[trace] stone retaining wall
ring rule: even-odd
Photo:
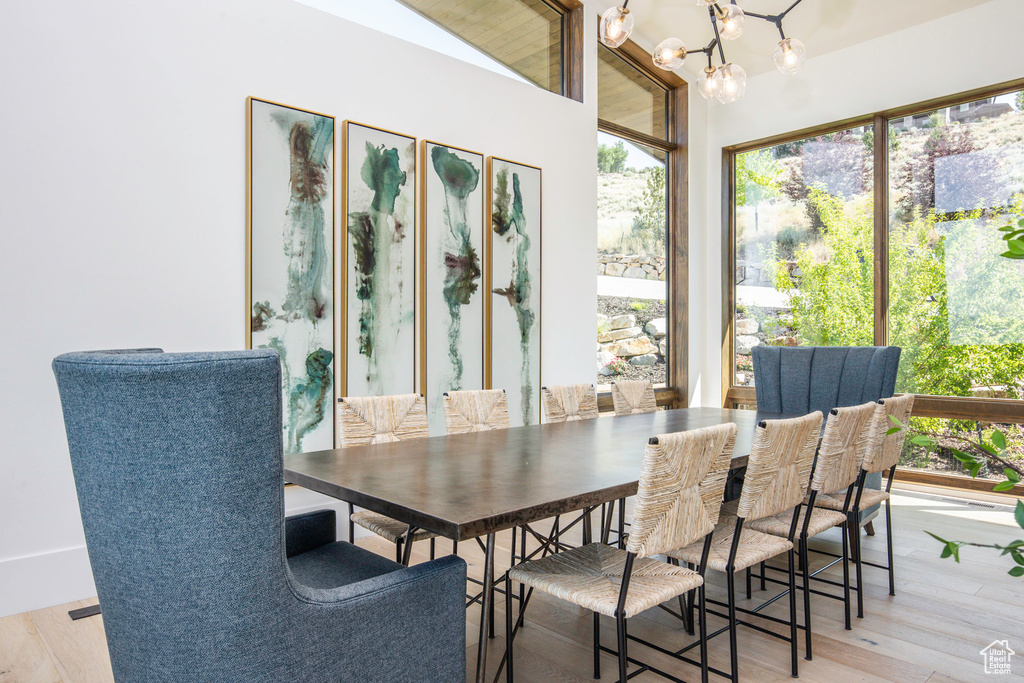
[[[640,366],[653,365],[664,358],[667,352],[667,319],[658,318],[648,322],[644,328],[638,326],[636,316],[631,314],[617,316],[612,318],[598,314],[597,319],[598,328],[597,343],[597,370],[601,375],[609,376],[617,373],[607,365],[615,359],[619,358],[633,365]]]
[[[640,279],[659,280],[664,281],[666,277],[666,256],[653,256],[614,254],[602,254],[598,253],[597,275]]]

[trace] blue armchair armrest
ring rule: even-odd
[[[291,557],[307,552],[336,540],[336,516],[334,510],[326,509],[296,515],[285,518],[286,548],[286,556]]]

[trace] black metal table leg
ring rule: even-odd
[[[481,598],[481,609],[477,658],[476,683],[485,683],[486,660],[488,628],[493,607],[492,600],[495,534],[490,532],[487,537],[484,572],[483,573],[484,581],[483,592]]]

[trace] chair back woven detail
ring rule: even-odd
[[[337,410],[342,447],[387,443],[428,437],[428,425],[425,401],[417,393],[391,396],[369,397],[352,397],[340,399]]]
[[[621,415],[656,412],[657,406],[653,386],[649,380],[625,380],[612,383],[612,395],[615,414]]]
[[[822,422],[822,414],[816,411],[803,417],[767,421],[756,429],[743,485],[737,509],[737,516],[749,521],[772,516],[792,509],[803,501],[808,485]]]
[[[869,442],[873,418],[877,404],[872,401],[858,406],[839,408],[835,409],[836,413],[828,416],[811,483],[811,489],[820,493],[827,493],[843,491],[856,482]]]
[[[906,426],[910,420],[914,399],[914,394],[903,394],[880,400],[875,408],[867,450],[863,462],[863,469],[870,473],[887,471],[897,464],[906,438]],[[896,426],[889,417],[892,416],[905,427],[887,436],[887,430]]]
[[[448,434],[460,434],[510,428],[507,399],[504,391],[499,389],[487,390],[451,391],[446,393],[444,399],[445,421]]]
[[[591,384],[576,384],[548,387],[541,387],[545,422],[552,423],[581,420],[595,418],[599,416],[595,386]]]
[[[631,531],[627,541],[627,550],[642,557],[658,554],[689,545],[711,533],[717,524],[733,450],[737,428],[735,424],[728,423],[705,428],[661,435],[646,447],[639,484]]]

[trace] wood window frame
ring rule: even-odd
[[[735,157],[740,154],[861,126],[873,127],[874,309],[874,345],[883,346],[889,343],[888,315],[889,293],[888,250],[889,225],[888,206],[888,127],[892,120],[967,103],[1024,89],[1024,77],[963,92],[761,139],[723,148],[722,159],[722,371],[723,407],[756,407],[756,388],[734,386],[735,370]],[[926,395],[915,395],[913,416],[1000,423],[1024,423],[1024,400]],[[962,476],[898,468],[896,477],[901,480],[963,488],[985,487],[987,483]],[[1022,495],[1024,487],[1015,487],[1009,495]]]
[[[688,293],[689,252],[688,237],[688,83],[676,74],[653,67],[651,55],[632,40],[628,39],[613,53],[666,90],[667,139],[662,139],[598,118],[598,131],[666,152],[666,308],[668,319],[668,338],[674,341],[668,345],[666,387],[658,387],[655,392],[659,407],[687,407],[689,394],[688,371],[688,346],[689,342]],[[598,392],[599,410],[613,410],[610,391]]]

